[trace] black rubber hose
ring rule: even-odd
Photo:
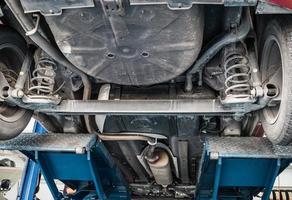
[[[241,41],[247,36],[250,30],[251,26],[250,27],[249,11],[250,10],[246,9],[244,15],[241,25],[235,30],[230,32],[226,34],[212,45],[210,48],[205,51],[202,55],[195,63],[187,73],[185,89],[188,93],[192,91],[192,78],[193,74],[198,73],[196,72],[202,73],[202,71],[204,67],[221,49],[230,44]]]
[[[83,99],[84,100],[86,100],[90,98],[91,94],[91,84],[86,74],[85,74],[75,66],[66,59],[63,54],[48,41],[37,31],[37,32],[33,34],[28,36],[28,37],[44,51],[56,61],[62,65],[67,67],[75,73],[79,75],[81,78],[84,86]],[[32,21],[24,12],[19,0],[5,0],[6,3],[26,33],[27,32],[33,30],[35,26]]]

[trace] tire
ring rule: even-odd
[[[27,48],[26,44],[23,38],[15,31],[9,28],[0,26],[0,60],[1,70],[8,69],[12,70],[18,74],[20,70]],[[22,132],[29,122],[32,116],[32,112],[18,107],[9,106],[4,102],[0,102],[0,140],[6,140],[14,138]],[[9,84],[16,84],[13,81]]]
[[[278,98],[279,98],[278,102],[273,106],[268,106],[260,111],[260,120],[266,135],[273,144],[288,145],[292,139],[292,16],[281,16],[281,17],[277,17],[268,23],[263,35],[261,44],[261,63],[260,68],[262,76],[262,81],[264,84],[271,83],[277,86],[279,90]]]

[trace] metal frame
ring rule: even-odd
[[[21,3],[24,9],[25,13],[41,12],[44,16],[57,15],[62,15],[62,10],[67,9],[74,9],[81,8],[94,7],[94,3],[93,0],[72,0],[68,2],[64,0],[60,0],[57,2],[52,3],[51,1],[41,0],[35,1],[37,0],[21,0]],[[248,0],[250,1],[242,0],[130,0],[130,5],[167,5],[171,9],[187,9],[191,8],[193,4],[210,4],[230,6],[255,6],[259,0]],[[120,2],[117,0],[110,0],[113,2]]]
[[[34,162],[35,161],[29,160],[28,161],[23,172],[22,183],[21,181],[20,187],[20,191],[19,189],[17,200],[33,200],[36,192],[36,188],[39,183],[39,179],[40,171],[39,165]]]
[[[223,108],[222,104],[217,100],[203,99],[197,99],[195,100],[107,100],[101,101],[89,100],[85,101],[75,100],[62,101],[59,105],[46,108],[40,108],[36,110],[39,112],[49,113],[68,114],[109,114],[113,115],[134,114],[156,114],[160,115],[169,114],[176,114],[180,113],[189,114],[193,113],[198,114],[208,114],[215,113],[230,114],[243,111],[239,109],[227,109]]]
[[[250,1],[242,0],[130,0],[130,5],[136,6],[143,5],[167,5],[171,9],[177,10],[180,9],[187,9],[191,8],[195,4],[208,4],[230,6],[257,6],[256,13],[259,14],[270,14],[279,13],[283,14],[292,13],[292,11],[288,9],[273,4],[273,1],[261,0],[248,0]],[[62,15],[62,10],[69,9],[74,9],[83,8],[94,7],[94,3],[93,0],[74,0],[69,2],[62,0],[57,1],[53,5],[51,1],[41,0],[21,0],[21,3],[24,9],[25,13],[29,13],[40,12],[45,16],[58,15]],[[120,2],[117,0],[110,0],[113,2]]]
[[[215,199],[229,199],[233,200],[240,199],[252,199],[253,196],[263,190],[262,200],[268,200],[276,178],[292,161],[292,153],[291,155],[292,146],[283,147],[279,146],[274,146],[265,138],[239,138],[222,138],[214,137],[212,138],[207,138],[203,156],[200,168],[200,172],[198,180],[198,185],[196,193],[196,200]],[[237,191],[233,191],[236,187]]]
[[[0,141],[0,149],[15,150],[19,150],[29,158],[31,163],[35,162],[33,170],[26,170],[20,194],[21,198],[18,200],[32,200],[39,180],[39,172],[40,170],[50,190],[52,195],[55,200],[61,200],[64,196],[59,191],[54,180],[59,180],[69,186],[78,189],[84,187],[84,183],[90,182],[93,184],[87,186],[93,197],[103,200],[112,199],[126,200],[130,198],[128,190],[128,186],[121,173],[105,147],[103,146],[102,142],[98,141],[96,135],[90,134],[48,134],[44,135],[28,134],[23,134],[9,141]],[[76,197],[73,195],[72,199],[84,199],[86,195],[80,197],[77,189]]]
[[[58,15],[62,15],[62,10],[67,9],[74,9],[83,8],[94,7],[94,3],[93,0],[72,0],[68,2],[69,1],[63,0],[54,1],[40,0],[21,0],[21,3],[23,7],[25,13],[27,13],[42,12],[40,13],[46,16]]]
[[[250,1],[242,0],[130,0],[130,5],[169,5],[167,6],[171,9],[187,9],[191,8],[193,4],[213,4],[217,5],[234,6],[254,6],[256,5],[258,0],[248,0]]]
[[[228,105],[222,105],[219,99],[174,99],[172,100],[85,100],[87,101],[79,100],[64,100],[59,105],[37,104],[26,105],[26,108],[47,114],[70,115],[93,115],[100,114],[123,115],[166,115],[187,114],[210,115],[242,115],[261,108],[265,105],[252,104],[252,103]]]
[[[17,200],[33,200],[35,196],[36,190],[37,187],[39,183],[40,173],[40,167],[37,163],[30,159],[28,159],[24,170],[19,189]],[[38,122],[35,122],[33,130],[35,134],[42,135],[46,133],[46,131],[42,125]]]

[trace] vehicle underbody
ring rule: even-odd
[[[140,197],[146,196],[161,197],[190,198],[195,189],[198,164],[201,158],[202,138],[209,136],[231,137],[235,136],[250,137],[262,137],[266,135],[274,144],[287,145],[292,141],[292,109],[289,105],[292,100],[292,7],[290,3],[275,0],[270,2],[253,0],[248,1],[216,0],[168,0],[83,0],[64,1],[32,0],[6,0],[0,3],[0,128],[0,139],[5,140],[13,138],[20,134],[32,116],[43,124],[50,133],[95,133],[104,144],[118,165],[129,184],[133,194]]]

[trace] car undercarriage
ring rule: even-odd
[[[285,1],[227,0],[85,0],[60,1],[40,0],[4,0],[0,6],[0,140],[8,140],[18,136],[32,117],[41,122],[50,133],[93,133],[102,141],[122,172],[130,186],[132,193],[138,196],[152,195],[159,197],[187,198],[194,192],[198,170],[198,164],[201,158],[202,138],[211,136],[228,137],[236,136],[245,137],[266,137],[275,144],[288,145],[292,140],[291,108],[292,94],[292,6]]]

